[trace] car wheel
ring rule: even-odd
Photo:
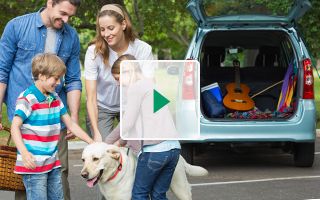
[[[314,142],[308,142],[310,143],[305,142],[307,143],[295,143],[294,146],[294,165],[298,167],[311,167],[313,164],[314,160],[315,144]]]
[[[184,159],[190,164],[193,164],[194,152],[194,148],[192,144],[181,144],[181,154]]]

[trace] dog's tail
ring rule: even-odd
[[[192,165],[186,162],[184,158],[181,155],[180,158],[183,162],[186,170],[186,173],[190,176],[204,176],[208,175],[208,171],[204,168],[199,166]]]

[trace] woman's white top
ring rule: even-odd
[[[120,87],[116,80],[113,77],[111,73],[111,67],[118,58],[119,57],[116,52],[109,48],[109,66],[106,66],[103,62],[103,57],[99,54],[95,55],[95,44],[88,47],[85,57],[85,69],[84,74],[86,80],[97,80],[97,102],[98,106],[102,107],[115,112],[120,112]],[[138,60],[153,60],[152,47],[148,44],[136,38],[133,42],[130,42],[128,48],[123,54],[130,54],[134,56]],[[153,69],[143,68],[142,71],[145,76],[150,77],[153,73]]]

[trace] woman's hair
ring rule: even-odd
[[[34,80],[37,80],[40,74],[45,76],[48,77],[52,77],[56,76],[59,77],[65,74],[66,70],[66,67],[64,63],[57,55],[49,53],[42,53],[44,54],[39,54],[35,56],[32,60],[32,73]]]
[[[108,45],[104,39],[101,35],[101,32],[99,23],[99,19],[107,15],[108,16],[115,17],[115,18],[118,23],[122,23],[125,19],[126,23],[126,29],[124,30],[125,40],[129,42],[130,42],[134,41],[137,37],[135,33],[134,32],[131,21],[128,14],[122,6],[118,4],[110,4],[117,7],[121,9],[122,13],[117,12],[114,10],[105,9],[101,9],[97,15],[96,22],[96,35],[94,39],[89,45],[91,44],[95,44],[95,53],[97,54],[101,54],[103,58],[103,61],[108,67],[109,53]]]
[[[123,60],[136,60],[136,59],[133,55],[129,54],[123,54],[125,55],[121,55],[114,63],[111,69],[111,73],[114,74],[120,74],[120,65]]]

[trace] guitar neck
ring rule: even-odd
[[[238,65],[239,66],[234,66],[235,70],[235,86],[236,90],[240,90],[241,92],[240,79],[240,66]]]

